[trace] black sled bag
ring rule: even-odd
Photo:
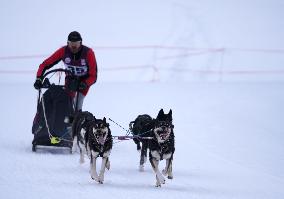
[[[37,112],[34,118],[32,129],[32,133],[34,134],[33,145],[56,146],[71,147],[72,143],[71,131],[70,124],[65,123],[64,120],[66,117],[72,115],[74,112],[74,110],[71,97],[67,93],[61,86],[52,84],[49,88],[42,96],[37,108]],[[51,142],[50,137],[58,137],[61,141],[55,144]]]

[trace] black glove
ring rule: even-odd
[[[42,79],[41,78],[37,78],[34,84],[34,88],[38,90],[41,88],[42,88]]]
[[[79,86],[79,90],[84,90],[89,86],[84,82],[80,82]]]

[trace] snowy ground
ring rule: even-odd
[[[173,109],[176,139],[176,151],[174,159],[174,180],[168,180],[162,188],[155,188],[155,178],[148,161],[144,173],[138,172],[138,154],[132,141],[125,141],[115,144],[111,156],[111,170],[107,172],[103,186],[92,181],[88,172],[89,164],[79,165],[79,154],[31,153],[31,142],[32,138],[31,129],[32,118],[35,112],[36,92],[31,89],[31,84],[1,85],[1,91],[10,98],[2,97],[1,102],[4,110],[1,125],[0,144],[1,167],[0,198],[53,198],[64,197],[73,199],[78,198],[103,197],[110,198],[212,198],[283,198],[284,175],[283,142],[283,119],[284,115],[283,100],[283,84],[274,83],[268,84],[244,84],[240,83],[214,84],[179,84],[139,83],[131,84],[98,84],[91,90],[95,93],[86,99],[85,107],[99,117],[108,117],[127,127],[128,123],[139,114],[148,113],[155,117],[160,107],[166,110]],[[125,132],[110,122],[113,135],[123,135]],[[17,89],[18,93],[13,92]]]

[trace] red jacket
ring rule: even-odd
[[[90,86],[96,82],[97,78],[97,65],[95,55],[92,49],[82,45],[81,48],[78,53],[75,54],[71,53],[71,52],[68,46],[61,47],[41,64],[40,65],[37,72],[37,77],[41,77],[44,72],[58,63],[58,62],[63,61],[66,68],[67,68],[75,72],[75,75],[78,76],[82,77],[81,80],[85,82],[88,86],[89,87],[81,92],[85,95],[86,95],[88,91]]]

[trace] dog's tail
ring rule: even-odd
[[[131,121],[129,124],[129,129],[132,133],[133,131],[133,126],[135,122],[136,121]]]

